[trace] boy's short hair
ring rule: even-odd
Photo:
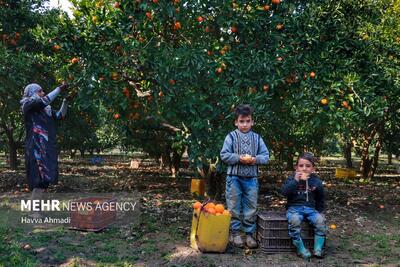
[[[235,119],[238,119],[239,116],[252,116],[254,111],[254,110],[250,105],[246,104],[244,104],[237,106],[235,109]]]
[[[313,154],[309,152],[302,152],[304,153],[300,154],[296,162],[296,166],[297,165],[300,159],[304,159],[307,160],[312,163],[313,166],[315,166],[316,161],[317,161]]]

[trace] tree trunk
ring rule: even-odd
[[[382,146],[382,136],[383,135],[379,134],[379,137],[375,146],[375,150],[373,159],[370,161],[372,162],[371,167],[369,170],[368,175],[368,179],[372,179],[373,178],[377,168],[379,161],[379,156]]]
[[[9,163],[10,169],[15,170],[17,170],[18,164],[17,148],[16,144],[13,139],[9,140],[8,144],[9,150]]]
[[[18,165],[17,146],[17,144],[14,139],[14,132],[13,128],[10,128],[3,124],[2,127],[4,130],[6,134],[8,141],[8,145],[9,165],[10,169],[15,170],[17,169]]]
[[[362,148],[361,155],[361,159],[360,172],[362,176],[362,178],[368,178],[368,175],[371,167],[372,161],[369,156],[369,148],[376,133],[376,129],[373,129],[369,134],[367,133],[364,134],[364,138]]]
[[[175,177],[179,174],[180,162],[181,162],[182,154],[179,153],[175,151],[173,152],[172,163],[172,169],[171,167],[172,176]]]
[[[370,179],[374,178],[375,172],[378,166],[379,162],[379,153],[380,153],[382,148],[383,138],[384,125],[382,122],[379,126],[378,131],[378,140],[376,141],[375,148],[374,157],[372,160],[372,164],[370,169],[368,173],[368,179]]]
[[[289,171],[293,171],[294,161],[293,152],[292,154],[292,150],[293,149],[289,148],[289,151],[287,159],[287,170]]]
[[[221,173],[217,173],[216,171],[212,171],[210,175],[209,180],[207,183],[208,187],[207,194],[212,198],[216,200],[221,200],[222,195],[224,186],[223,181],[223,177]]]
[[[352,144],[351,140],[348,141],[347,140],[344,146],[344,150],[343,148],[344,155],[346,162],[346,167],[348,168],[352,168],[353,166],[352,162],[352,158],[351,154]]]
[[[388,165],[392,165],[393,163],[392,162],[393,156],[391,152],[389,152],[388,155]]]

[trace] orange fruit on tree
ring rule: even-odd
[[[344,108],[348,108],[349,106],[348,102],[347,101],[343,101],[342,104],[342,105]]]
[[[113,115],[114,119],[116,119],[116,120],[120,118],[120,114],[118,113],[117,113]]]
[[[266,92],[268,92],[270,88],[268,84],[264,84],[266,85],[263,85],[263,90]]]
[[[53,47],[54,52],[55,51],[59,51],[61,48],[61,46],[57,44],[56,43]]]
[[[265,5],[263,8],[264,11],[266,11],[270,10],[270,6],[269,5]]]
[[[278,3],[279,5],[281,1],[279,0],[272,0],[272,4],[278,5]]]
[[[147,18],[151,20],[152,18],[152,13],[150,12],[146,12],[146,14],[145,14]]]
[[[314,79],[316,75],[317,74],[313,71],[311,71],[309,75],[310,77],[310,78]]]
[[[224,211],[225,210],[223,205],[222,204],[218,204],[214,206],[216,207],[214,208],[217,213],[223,213]]]
[[[158,97],[163,97],[164,95],[163,91],[160,91],[158,95],[160,96]]]
[[[219,74],[223,72],[223,69],[220,67],[216,69],[217,74]]]
[[[158,4],[158,0],[153,0],[154,5],[155,4]]]
[[[203,17],[199,16],[197,19],[197,21],[201,23],[201,21],[202,23],[204,19],[203,18]]]
[[[171,85],[175,85],[176,83],[177,82],[173,79],[170,79],[169,82]]]
[[[178,30],[181,29],[181,23],[178,21],[174,23],[174,28],[173,26],[174,30]]]
[[[205,28],[205,32],[208,33],[210,32],[210,30],[209,26],[206,26]]]
[[[236,33],[238,30],[236,26],[231,26],[231,31],[232,33]]]
[[[330,227],[330,229],[334,230],[338,227],[334,224],[332,224],[328,227]]]
[[[276,25],[276,29],[278,30],[282,30],[284,27],[284,25],[280,23]]]
[[[74,64],[78,63],[79,61],[79,59],[75,57],[71,59],[71,63]]]
[[[119,2],[115,2],[114,5],[115,8],[120,8],[120,3]]]
[[[201,202],[197,201],[193,204],[193,208],[195,209],[199,209],[201,206]]]
[[[329,102],[329,101],[326,97],[322,99],[321,99],[320,103],[323,105],[327,105]]]

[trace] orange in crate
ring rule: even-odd
[[[109,208],[111,205],[109,204],[116,201],[116,199],[109,198],[103,197],[88,197],[76,201],[77,205],[82,208],[75,208],[75,210],[71,211],[71,216],[70,229],[78,230],[91,231],[99,231],[105,228],[111,224],[116,220],[116,210],[111,209],[95,209],[100,205],[106,204]]]
[[[191,187],[190,192],[193,194],[200,196],[204,196],[205,192],[205,183],[204,179],[192,179],[191,182]]]

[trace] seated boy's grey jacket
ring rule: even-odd
[[[240,136],[245,135],[238,130],[235,130],[227,135],[224,142],[223,147],[220,153],[220,156],[223,162],[228,165],[227,175],[233,175],[247,177],[258,177],[258,165],[267,164],[269,160],[269,153],[267,148],[263,140],[260,135],[252,131],[245,134],[249,136],[250,143],[251,145],[247,147],[241,146],[237,144],[240,142]],[[245,165],[240,163],[239,159],[241,154],[249,154],[256,158],[256,165]]]

